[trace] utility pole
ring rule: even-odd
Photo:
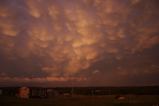
[[[71,79],[71,95],[72,97],[74,92],[73,83],[73,79]]]

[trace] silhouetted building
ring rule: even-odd
[[[47,96],[47,88],[41,88],[37,87],[33,87],[31,88],[30,89],[30,97],[33,98],[46,98]]]

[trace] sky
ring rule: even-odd
[[[159,85],[159,11],[159,0],[0,0],[0,86],[76,86],[144,86]]]

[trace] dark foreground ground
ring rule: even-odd
[[[105,96],[72,96],[74,97],[68,96],[59,96],[51,98],[43,99],[28,99],[26,100],[14,97],[0,97],[0,106],[159,106],[156,104],[159,104],[159,95],[126,95],[126,99],[124,100],[119,100],[115,99],[115,95],[109,95]]]

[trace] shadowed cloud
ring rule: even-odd
[[[88,85],[98,85],[98,81],[102,81],[100,85],[128,85],[132,81],[132,85],[139,84],[131,79],[134,78],[141,80],[139,75],[143,74],[140,84],[144,82],[149,76],[151,80],[147,84],[154,84],[159,83],[154,79],[152,77],[159,75],[158,68],[159,58],[158,53],[159,37],[158,33],[159,25],[158,0],[81,0],[77,1],[71,0],[25,0],[27,1],[15,0],[11,1],[7,0],[1,0],[0,3],[0,61],[0,77],[1,82],[16,83],[20,78],[22,82],[27,82],[31,83],[32,81],[37,83],[44,82],[54,82],[58,81],[67,83],[72,80],[77,81],[81,86],[84,82]],[[114,79],[115,77],[122,80],[118,83]],[[14,81],[11,81],[12,77]],[[126,78],[127,82],[124,82]]]

